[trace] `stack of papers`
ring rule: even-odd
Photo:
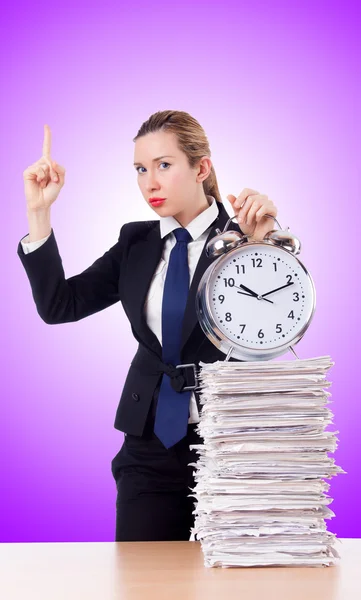
[[[332,384],[324,378],[334,364],[328,355],[314,358],[283,361],[261,361],[200,363],[200,399],[202,410],[197,430],[204,440],[203,444],[189,446],[200,455],[196,463],[190,463],[195,469],[195,486],[189,495],[195,498],[195,520],[190,540],[200,540],[204,557],[204,564],[208,567],[265,566],[330,566],[339,562],[340,556],[334,546],[339,541],[334,534],[327,531],[325,520],[336,516],[329,506],[334,500],[326,493],[331,485],[322,479],[329,479],[339,473],[345,473],[328,454],[337,448],[337,431],[325,431],[326,427],[332,423],[333,414],[329,408],[331,393],[325,390]]]

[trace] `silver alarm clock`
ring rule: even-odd
[[[289,350],[298,358],[292,346],[300,341],[310,324],[315,310],[316,300],[315,288],[311,275],[296,255],[300,252],[301,246],[300,241],[287,229],[283,231],[276,218],[271,215],[265,215],[274,219],[280,229],[269,231],[262,241],[248,241],[247,236],[233,230],[227,230],[230,223],[236,216],[229,218],[222,233],[218,228],[215,235],[208,243],[206,249],[207,256],[219,256],[206,270],[199,284],[196,297],[196,309],[199,322],[204,332],[216,347],[227,355],[226,361],[231,357],[245,361],[268,360],[284,354]]]

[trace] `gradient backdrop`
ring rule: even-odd
[[[300,358],[330,355],[336,363],[329,373],[335,418],[332,429],[340,431],[335,460],[347,473],[332,478],[329,494],[336,517],[326,524],[338,537],[359,537],[360,449],[360,246],[360,18],[358,2],[228,1],[213,4],[208,1],[166,3],[110,1],[88,2],[16,2],[2,11],[1,93],[1,240],[2,300],[1,321],[0,542],[114,541],[116,488],[109,468],[122,443],[124,435],[113,428],[115,413],[129,364],[137,345],[120,303],[77,323],[47,326],[37,314],[28,279],[17,254],[17,244],[28,231],[22,172],[42,155],[43,125],[49,123],[53,136],[52,157],[66,167],[66,183],[52,211],[52,223],[67,278],[83,270],[115,243],[123,222],[157,218],[140,194],[133,165],[134,138],[140,126],[154,111],[169,109],[186,110],[200,122],[208,136],[222,197],[229,213],[234,214],[226,198],[248,186],[268,195],[277,205],[280,224],[298,235],[303,245],[300,257],[314,277],[317,294],[316,314],[304,339],[295,347]]]

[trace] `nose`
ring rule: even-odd
[[[146,186],[148,192],[152,192],[154,190],[159,190],[159,184],[155,175],[149,172],[148,175],[147,179]]]

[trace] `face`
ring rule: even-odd
[[[178,148],[176,134],[168,132],[157,131],[138,138],[135,143],[134,166],[137,172],[138,184],[144,198],[152,209],[160,216],[173,216],[184,226],[209,205],[204,192],[202,183],[209,174],[212,164],[208,157],[203,157],[196,168],[191,169],[188,163],[187,156]],[[166,199],[157,205],[149,202],[152,197]]]

